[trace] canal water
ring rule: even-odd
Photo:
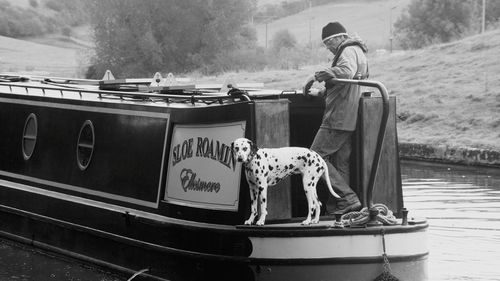
[[[51,280],[56,281],[114,281],[125,280],[127,279],[112,273],[89,265],[85,265],[73,260],[38,250],[26,245],[19,244],[8,240],[0,239],[0,281],[47,281]]]
[[[500,280],[500,169],[475,168],[460,166],[440,165],[417,162],[419,163],[404,162],[402,166],[403,186],[405,205],[410,211],[409,216],[426,217],[430,225],[429,234],[429,280],[435,281],[448,280],[468,280],[481,281]]]
[[[405,200],[405,207],[410,210],[409,217],[426,217],[430,223],[429,234],[429,281],[469,280],[480,281],[500,280],[500,169],[478,168],[418,162],[402,162],[403,189]],[[0,280],[53,280],[112,281],[127,280],[128,277],[120,276],[91,266],[85,265],[4,240],[0,240]]]

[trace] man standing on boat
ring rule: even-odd
[[[360,86],[352,84],[334,84],[331,78],[348,79],[363,79],[368,77],[368,69],[366,56],[367,48],[360,38],[353,38],[349,37],[344,27],[338,22],[330,22],[322,30],[322,40],[327,49],[333,53],[334,58],[331,66],[315,73],[315,79],[319,82],[324,82],[326,86],[322,89],[312,88],[308,94],[322,96],[325,100],[325,109],[322,122],[312,144],[311,149],[317,152],[326,160],[332,185],[334,189],[342,198],[335,201],[333,197],[329,197],[326,208],[328,214],[342,214],[361,209],[361,204],[358,197],[349,185],[350,171],[349,172],[352,134],[356,127],[360,94]]]

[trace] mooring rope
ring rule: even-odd
[[[385,230],[384,227],[383,229],[382,227],[381,231],[383,250],[383,255],[382,253],[383,263],[383,269],[382,273],[375,278],[374,281],[400,281],[398,278],[391,273],[391,269],[387,253],[386,252]]]
[[[334,227],[341,228],[345,226],[362,226],[367,224],[370,220],[370,210],[366,207],[362,209],[363,210],[347,213],[342,216],[340,222],[335,221]],[[394,225],[398,223],[398,222],[392,211],[385,205],[380,203],[378,204],[373,204],[372,209],[378,210],[378,215],[377,213],[376,219],[384,225]]]
[[[137,272],[126,281],[130,281],[132,280],[136,277],[145,272],[149,271],[149,268],[144,268],[146,269],[143,269]]]

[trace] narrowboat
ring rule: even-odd
[[[267,222],[265,226],[243,225],[250,212],[250,197],[245,176],[230,147],[232,141],[241,137],[251,139],[260,147],[309,146],[320,124],[324,107],[323,100],[295,91],[268,90],[255,83],[240,84],[228,82],[220,85],[196,85],[185,79],[177,79],[170,74],[165,79],[158,73],[151,79],[116,79],[108,71],[102,80],[12,75],[0,75],[0,236],[120,272],[137,280],[370,280],[388,274],[401,280],[426,280],[428,255],[427,234],[428,224],[425,218],[413,218],[404,206],[398,153],[394,97],[389,97],[383,84],[377,81],[337,79],[336,83],[350,83],[362,86],[364,92],[360,101],[358,124],[353,141],[350,181],[365,208],[360,212],[338,216],[322,215],[319,224],[300,225],[308,210],[300,176],[292,176],[269,189]],[[320,184],[317,192],[323,202],[328,196],[328,190]]]

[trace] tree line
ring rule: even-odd
[[[85,1],[73,0],[46,0],[42,2],[42,0],[29,0],[29,8],[23,8],[16,6],[5,0],[0,0],[0,35],[9,37],[18,38],[33,36],[38,36],[49,33],[66,32],[69,28],[83,24],[88,22],[88,14],[85,8]]]
[[[499,21],[500,17],[500,1],[496,0],[420,0],[412,0],[407,10],[394,24],[395,32],[395,38],[399,45],[404,49],[414,49],[423,47],[433,44],[450,42],[480,32],[484,21],[485,26],[492,28],[496,28],[500,27]],[[483,3],[485,4],[484,11],[484,18],[483,15]]]
[[[231,56],[231,52],[243,48],[247,49],[255,47],[256,37],[255,32],[249,25],[249,20],[256,3],[252,0],[150,0],[146,1],[136,0],[100,0],[91,2],[90,9],[91,24],[93,29],[96,48],[91,68],[87,76],[92,77],[102,75],[105,69],[112,69],[120,76],[127,76],[150,75],[156,71],[161,70],[178,73],[194,70],[202,70],[212,64],[222,64]]]

